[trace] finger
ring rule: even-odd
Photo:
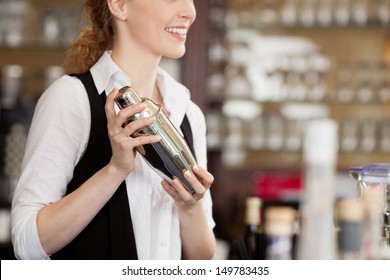
[[[122,110],[120,110],[118,114],[116,114],[115,107],[115,99],[119,92],[115,87],[108,95],[106,100],[105,109],[108,125],[109,130],[112,135],[116,134],[121,132],[122,126],[125,122],[126,123],[129,117],[143,111],[145,107],[144,103],[139,104],[131,105]]]
[[[202,182],[204,187],[209,188],[212,184],[214,181],[214,176],[206,170],[198,165],[194,165],[192,169],[194,173]]]
[[[129,105],[128,107],[127,107],[119,111],[116,120],[116,126],[120,127],[124,126],[122,125],[127,122],[130,117],[135,115],[136,114],[141,112],[145,109],[145,105],[142,103],[138,104]]]
[[[124,127],[124,130],[127,135],[132,135],[136,132],[154,123],[157,120],[154,118],[142,118],[131,122]]]
[[[175,200],[176,200],[180,199],[179,195],[176,191],[174,187],[165,180],[164,180],[160,182],[162,183],[161,184],[165,191]]]
[[[116,119],[115,118],[115,111],[114,100],[118,93],[119,93],[118,89],[114,88],[107,96],[105,107],[105,110],[108,121]]]
[[[180,181],[176,178],[175,178],[172,185],[175,190],[179,196],[184,202],[189,203],[194,199],[193,195],[189,192],[187,190]]]
[[[203,196],[206,190],[201,181],[202,180],[189,171],[187,170],[185,170],[184,174],[183,174],[188,182],[192,187],[194,190],[193,196],[195,194],[200,197],[204,197]]]
[[[148,144],[151,144],[159,142],[161,139],[161,137],[157,135],[148,135],[146,136],[141,136],[134,138],[130,138],[132,143],[132,147],[136,147]]]

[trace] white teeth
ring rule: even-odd
[[[187,34],[187,29],[183,28],[179,28],[169,27],[165,29],[167,31],[171,33],[175,33],[183,36]]]

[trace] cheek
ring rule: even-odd
[[[151,23],[155,22],[159,14],[159,12],[157,8],[153,8],[154,6],[153,4],[149,3],[151,1],[142,0],[137,2],[136,2],[128,7],[128,20],[131,21],[132,25],[139,27],[141,26],[141,27]]]

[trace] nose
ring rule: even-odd
[[[179,15],[180,18],[183,19],[189,20],[189,21],[191,25],[194,21],[196,17],[196,10],[195,5],[193,0],[180,0],[181,4],[182,2],[182,7],[180,11],[181,11]]]

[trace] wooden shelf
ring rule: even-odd
[[[245,163],[239,169],[270,170],[299,171],[303,168],[304,164],[302,160],[302,152],[296,152],[282,151],[278,152],[268,151],[248,151],[246,154]],[[376,162],[389,162],[389,157],[387,153],[375,151],[375,152],[366,153],[362,152],[351,153],[339,152],[337,159],[337,169],[340,171],[344,171],[349,170],[350,167],[355,166],[362,166]]]
[[[66,49],[64,48],[35,47],[8,48],[0,48],[0,58],[1,64],[0,66],[10,64],[18,64],[23,66],[30,67],[44,68],[45,66],[56,65],[62,65]]]

